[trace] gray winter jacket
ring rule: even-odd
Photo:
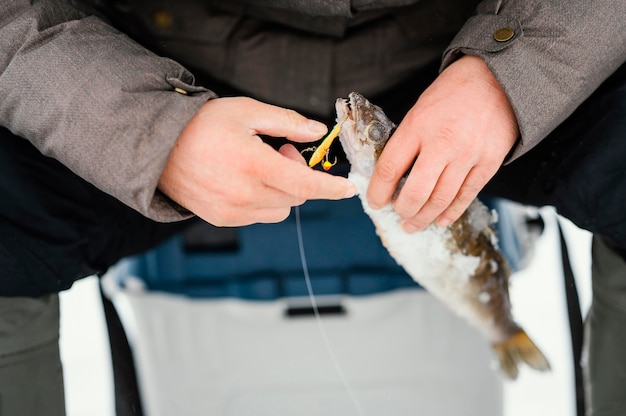
[[[195,86],[193,75],[178,62],[202,70],[253,95],[275,103],[326,116],[335,98],[355,89],[367,95],[385,90],[434,60],[441,60],[442,69],[463,53],[483,57],[501,84],[514,107],[522,136],[512,158],[529,151],[586,99],[626,58],[626,33],[623,26],[626,2],[587,0],[482,0],[318,0],[177,0],[90,0],[87,8],[62,0],[3,0],[0,4],[0,124],[33,143],[43,153],[59,160],[80,176],[147,216],[160,221],[174,221],[190,215],[157,191],[157,181],[178,134],[200,106],[214,95],[208,86]],[[141,46],[113,25],[150,46]]]

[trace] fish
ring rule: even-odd
[[[338,123],[341,127],[338,137],[350,165],[348,179],[355,184],[364,210],[371,219],[383,245],[399,265],[421,286],[451,310],[478,329],[490,344],[502,372],[507,378],[517,379],[521,363],[540,371],[550,370],[550,365],[545,356],[513,317],[509,293],[509,279],[512,271],[497,245],[497,238],[494,228],[496,217],[477,197],[457,221],[446,227],[432,224],[420,232],[408,234],[402,230],[400,216],[395,212],[391,203],[380,209],[372,209],[367,202],[366,192],[377,160],[396,127],[380,107],[371,103],[359,93],[353,92],[346,98],[337,98],[335,105]]]

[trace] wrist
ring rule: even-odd
[[[491,106],[493,110],[493,114],[501,124],[502,131],[508,132],[506,135],[511,147],[516,143],[520,133],[516,115],[513,107],[504,89],[493,73],[483,59],[479,57],[470,55],[465,55],[447,67],[445,71],[454,71],[456,75],[466,78],[467,82],[472,82],[477,88],[481,88],[488,93],[486,95],[491,102]]]

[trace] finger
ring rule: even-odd
[[[457,220],[469,206],[473,200],[477,198],[480,191],[484,186],[492,175],[484,175],[478,168],[474,168],[468,175],[452,203],[438,216],[436,223],[440,226],[445,227],[451,224]]]
[[[275,189],[263,186],[259,186],[246,189],[238,188],[238,192],[236,198],[232,198],[220,199],[220,203],[212,204],[203,204],[201,208],[195,211],[196,214],[210,223],[219,226],[236,226],[247,225],[256,222],[275,222],[280,221],[285,218],[291,207],[303,204],[306,200],[297,198]]]
[[[403,227],[406,232],[415,232],[424,229],[436,219],[440,214],[446,210],[455,199],[459,189],[463,185],[467,170],[463,170],[455,169],[451,164],[444,169],[431,194],[420,210],[413,216],[407,219],[403,223]]]
[[[281,190],[267,186],[264,186],[263,191],[262,191],[266,196],[265,200],[264,198],[265,203],[259,204],[259,208],[270,209],[282,208],[286,207],[288,208],[301,205],[306,202],[306,198],[296,195],[287,193]]]
[[[256,209],[250,216],[251,220],[249,224],[254,223],[276,223],[281,222],[288,218],[291,212],[291,206],[282,206],[284,207]]]
[[[291,213],[292,207],[280,207],[282,208],[269,209],[261,210],[257,211],[259,222],[266,223],[276,223],[281,222],[288,218]]]
[[[245,209],[232,209],[230,216],[216,217],[212,215],[209,217],[205,217],[200,213],[200,217],[214,225],[222,227],[235,227],[244,226],[256,223],[275,223],[280,222],[287,218],[291,211],[291,207],[287,206],[281,206],[283,207],[271,208]]]
[[[326,125],[317,121],[307,118],[293,110],[267,104],[252,100],[250,117],[249,122],[255,134],[262,134],[274,137],[284,137],[297,142],[308,142],[316,140],[322,137],[328,130]]]
[[[378,209],[391,202],[401,179],[413,163],[419,149],[413,142],[419,140],[419,138],[413,138],[406,133],[401,124],[396,131],[388,141],[375,166],[369,186],[368,185],[367,197],[369,205],[374,209]],[[415,147],[415,151],[406,151]]]
[[[257,158],[259,164],[256,168],[261,177],[263,183],[294,197],[298,200],[305,199],[330,199],[334,200],[352,197],[356,194],[356,187],[345,178],[314,170],[299,162],[285,157],[281,154],[272,150],[267,146],[270,151],[265,152],[261,159]]]
[[[401,218],[407,219],[415,216],[420,211],[430,198],[438,182],[448,163],[448,156],[443,152],[432,152],[427,149],[419,155],[414,164],[412,169],[397,198],[394,202],[394,209]]]
[[[255,176],[255,182],[251,184],[246,181],[241,181],[238,186],[237,183],[230,183],[230,190],[225,190],[223,194],[225,197],[219,207],[213,207],[214,211],[218,211],[224,217],[230,216],[233,209],[244,210],[272,209],[296,206],[304,203],[306,199],[293,194],[287,193],[275,187],[265,184],[261,175],[258,172]],[[229,192],[235,188],[237,192]],[[293,161],[289,163],[298,163]]]

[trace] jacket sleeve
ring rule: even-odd
[[[521,139],[511,155],[510,161],[522,155],[537,144],[562,122],[612,73],[626,61],[626,32],[623,19],[626,14],[626,1],[613,0],[569,0],[565,1],[529,0],[484,0],[479,4],[476,15],[468,20],[444,53],[442,69],[463,54],[474,55],[483,58],[502,86],[510,101],[516,114],[521,134]]]
[[[177,137],[192,116],[214,94],[204,88],[193,85],[193,76],[177,62],[154,55],[96,17],[84,14],[62,0],[3,0],[0,4],[0,123],[17,135],[29,140],[44,154],[58,160],[78,175],[146,216],[159,221],[175,221],[191,215],[157,190],[158,180]]]

